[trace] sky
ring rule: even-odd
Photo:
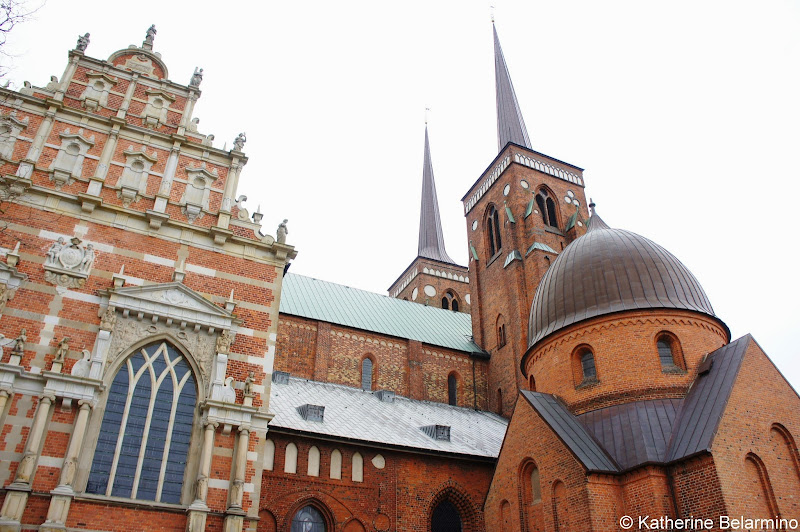
[[[609,225],[638,232],[670,250],[696,275],[734,339],[750,332],[796,389],[800,389],[798,242],[795,232],[800,134],[800,4],[796,1],[533,1],[529,0],[361,2],[138,1],[135,10],[119,11],[106,1],[48,1],[30,20],[14,28],[5,47],[6,78],[18,89],[25,80],[43,87],[53,74],[60,78],[79,34],[92,33],[87,55],[104,59],[130,44],[140,45],[150,24],[157,26],[154,50],[161,53],[172,81],[187,84],[196,65],[203,68],[202,96],[195,109],[201,132],[216,135],[215,146],[230,148],[238,132],[246,132],[248,162],[241,175],[240,190],[251,213],[260,206],[266,233],[288,218],[289,242],[299,251],[290,271],[383,294],[416,256],[426,108],[434,170],[447,251],[458,263],[467,264],[466,224],[460,199],[497,154],[491,17],[492,13],[534,150],[585,168],[586,194]]]

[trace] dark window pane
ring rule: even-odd
[[[431,517],[431,532],[462,532],[462,524],[460,514],[453,504],[449,501],[445,500],[435,508]]]
[[[670,367],[674,365],[674,359],[670,343],[662,338],[657,341],[657,345],[659,357],[662,367]]]
[[[592,353],[588,351],[581,356],[581,360],[583,375],[583,379],[591,379],[596,378],[596,372],[595,361]]]
[[[453,405],[457,405],[457,381],[455,375],[452,374],[448,376],[448,404]]]
[[[362,361],[362,365],[361,372],[362,370],[361,381],[361,388],[364,390],[372,390],[372,380],[373,364],[371,359],[366,358]]]

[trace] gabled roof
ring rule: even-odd
[[[448,348],[472,354],[487,355],[472,340],[471,318],[469,314],[427,306],[308,277],[287,273],[283,280],[280,313],[303,317],[406,339],[417,340],[426,344]]]
[[[521,390],[522,395],[584,466],[588,471],[599,472],[618,472],[620,469],[591,434],[566,407],[553,396],[549,394]]]
[[[276,414],[269,427],[333,438],[359,441],[401,448],[493,459],[498,456],[508,422],[495,414],[433,402],[414,400],[397,396],[390,403],[380,400],[377,393],[344,386],[290,377],[286,383],[272,382],[269,409]],[[298,408],[310,402],[324,407],[324,422],[304,420]],[[437,425],[450,427],[450,441],[432,438],[422,428]]]
[[[725,409],[748,346],[754,339],[748,334],[707,355],[712,360],[710,370],[696,378],[689,393],[683,401],[683,406],[676,421],[666,461],[678,460],[710,449],[720,421]]]
[[[421,199],[420,220],[418,251],[418,256],[450,264],[456,264],[446,253],[436,191],[431,159],[427,125],[425,129],[423,175]]]
[[[498,148],[499,152],[510,142],[532,149],[531,144],[513,87],[510,76],[500,44],[496,29],[493,23],[496,89]]]

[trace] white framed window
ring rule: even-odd
[[[148,345],[134,352],[119,369],[111,385],[87,485],[86,492],[101,495],[180,504],[197,398],[196,382],[190,366],[181,353],[171,345],[163,341]]]

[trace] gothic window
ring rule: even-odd
[[[555,202],[550,195],[547,190],[543,188],[536,194],[536,202],[544,223],[549,226],[556,228],[558,228],[558,220]]]
[[[320,511],[313,506],[308,505],[302,508],[293,517],[291,525],[291,532],[326,532],[327,529],[324,518]]]
[[[448,377],[448,404],[455,406],[457,405],[457,378],[455,373],[451,373]]]
[[[373,378],[373,362],[371,358],[367,357],[362,360],[361,369],[361,388],[364,390],[372,390]]]
[[[504,322],[502,315],[497,318],[497,345],[498,349],[506,345],[506,330]]]
[[[443,297],[441,302],[442,304],[442,309],[448,310],[449,308],[449,301],[447,297]]]
[[[352,466],[351,477],[353,482],[363,482],[363,458],[361,454],[357,452],[352,456]]]
[[[451,304],[451,310],[455,311],[453,312],[458,312],[459,308],[459,305],[457,300],[453,299],[452,303]]]
[[[436,506],[431,515],[431,532],[461,532],[463,528],[461,516],[457,508],[448,500],[444,500]]]
[[[499,216],[498,212],[494,206],[490,206],[487,215],[486,227],[489,246],[489,258],[493,257],[500,250],[502,246],[500,232]]]
[[[114,378],[110,388],[86,491],[95,494],[180,504],[197,394],[194,377],[188,363],[178,351],[167,343],[162,342],[147,346],[130,356]]]

